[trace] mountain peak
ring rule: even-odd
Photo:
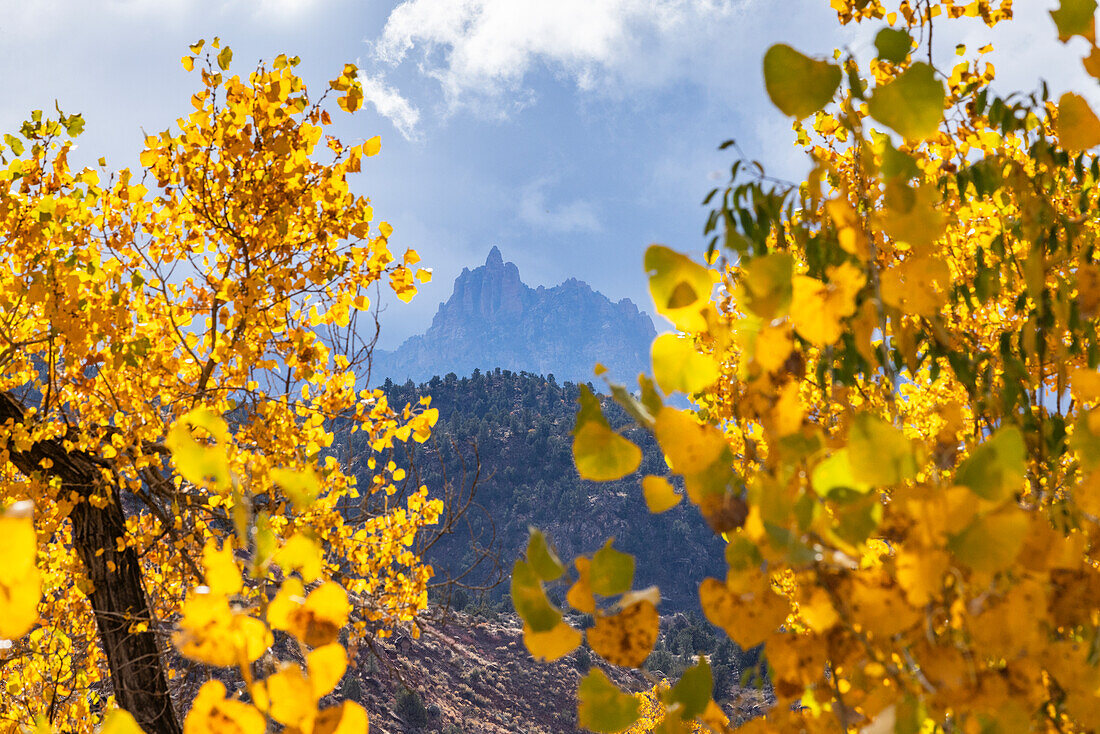
[[[439,308],[427,332],[410,338],[395,352],[377,355],[373,377],[424,380],[451,372],[470,375],[474,368],[489,369],[498,368],[542,374],[553,373],[560,378],[582,382],[591,379],[595,362],[606,364],[619,378],[634,375],[648,367],[649,347],[656,334],[651,319],[628,301],[617,304],[574,277],[557,286],[533,289],[522,282],[517,266],[504,260],[499,248],[493,246],[483,266],[461,271],[450,297]]]

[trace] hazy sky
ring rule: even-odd
[[[135,165],[144,131],[159,132],[188,111],[199,81],[178,63],[189,42],[218,35],[234,49],[234,70],[244,73],[256,61],[284,53],[302,56],[301,74],[318,90],[349,61],[361,65],[369,103],[356,117],[337,116],[345,142],[382,135],[382,154],[368,162],[355,186],[372,198],[376,214],[395,225],[394,247],[416,247],[436,277],[410,305],[391,303],[384,317],[383,346],[391,347],[426,326],[463,266],[478,266],[495,243],[531,285],[553,285],[575,275],[615,300],[626,296],[651,312],[640,257],[650,241],[698,252],[704,247],[702,195],[725,179],[733,157],[715,147],[730,136],[778,175],[796,176],[803,167],[786,120],[765,100],[759,62],[769,44],[782,40],[815,55],[843,45],[867,53],[872,25],[860,37],[838,27],[827,0],[405,0],[0,0],[0,67],[5,89],[0,101],[0,132],[13,130],[35,108],[82,112],[88,122],[78,151],[92,161],[104,154],[113,166]],[[1047,12],[1054,0],[1025,0],[1016,3],[1019,19],[999,33],[996,63],[1003,88],[1032,88],[1040,77],[1095,95],[1080,68],[1081,47],[1057,44]],[[960,39],[980,47],[989,33],[975,23],[937,34],[937,63],[948,70]]]

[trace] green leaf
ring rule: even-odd
[[[228,69],[232,61],[233,53],[231,49],[227,46],[220,51],[217,57],[217,61],[219,66],[223,71]]]
[[[685,671],[678,682],[669,691],[668,704],[681,703],[680,719],[689,720],[703,713],[711,699],[714,684],[711,670],[706,657],[700,656],[698,663]]]
[[[612,546],[612,541],[608,540],[604,547],[594,554],[591,562],[589,574],[589,581],[592,592],[604,596],[612,596],[628,592],[632,586],[635,569],[635,560],[633,556],[615,550]]]
[[[562,619],[561,612],[549,602],[538,576],[532,566],[518,559],[514,564],[511,582],[511,596],[514,608],[527,625],[533,632],[545,632],[554,628]]]
[[[526,551],[526,558],[528,563],[538,576],[544,581],[552,581],[560,577],[564,572],[565,568],[555,552],[550,547],[544,534],[532,525],[529,529],[529,540]]]
[[[875,43],[878,59],[896,64],[903,63],[908,56],[912,47],[912,38],[907,31],[900,29],[887,28],[880,30],[875,39]]]
[[[578,690],[578,723],[582,727],[601,734],[613,734],[625,730],[638,719],[639,702],[632,695],[624,693],[614,686],[604,673],[597,668],[592,668],[580,684]]]
[[[827,458],[816,465],[811,474],[813,488],[818,495],[826,497],[840,489],[846,489],[861,493],[867,493],[871,488],[870,484],[857,478],[852,465],[849,449],[845,448],[837,451]]]
[[[641,461],[641,450],[632,442],[613,431],[603,414],[598,400],[587,386],[581,385],[578,400],[580,405],[574,430],[573,454],[579,475],[584,479],[595,481],[609,481],[618,479],[636,470]]]
[[[1062,0],[1058,10],[1050,11],[1051,16],[1058,30],[1059,40],[1066,42],[1075,35],[1080,35],[1095,44],[1095,13],[1097,6],[1097,0]]]
[[[667,394],[678,391],[691,395],[701,391],[715,382],[720,375],[718,366],[710,356],[699,353],[689,340],[675,333],[664,333],[655,339],[651,348],[654,377],[661,389]]]
[[[854,420],[849,432],[848,458],[854,480],[876,486],[894,485],[916,476],[917,466],[911,443],[899,429],[869,413],[860,413]]]
[[[918,61],[889,83],[876,89],[868,103],[869,114],[876,120],[888,126],[907,139],[912,140],[927,138],[936,133],[943,116],[945,90],[943,82],[935,78],[933,67]]]
[[[1002,502],[1012,497],[1022,489],[1026,475],[1026,449],[1020,430],[1013,425],[999,429],[990,439],[976,447],[958,469],[955,480],[957,484],[966,486],[983,499],[996,502]]]
[[[766,52],[764,59],[764,73],[766,89],[773,103],[785,114],[801,119],[823,108],[832,98],[841,80],[841,71],[839,67],[829,62],[811,59],[786,44],[775,44]]]
[[[1099,424],[1095,416],[1100,409],[1094,408],[1093,410],[1083,413],[1075,424],[1074,431],[1069,441],[1070,448],[1075,451],[1082,465],[1087,469],[1092,469],[1100,466],[1100,434],[1094,433],[1092,429],[1092,424]]]
[[[948,547],[960,562],[979,572],[995,573],[1011,566],[1022,548],[1029,524],[1026,514],[1014,505],[1005,511],[979,517],[960,533],[949,538]]]

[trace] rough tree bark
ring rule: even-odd
[[[126,546],[119,552],[116,540],[125,535],[125,521],[116,486],[104,486],[99,462],[87,452],[65,450],[60,440],[39,441],[23,452],[10,451],[10,461],[24,474],[43,472],[60,479],[62,491],[76,493],[81,499],[70,513],[75,548],[82,561],[92,588],[89,598],[95,614],[100,640],[105,653],[117,702],[133,716],[147,734],[181,734],[182,729],[170,698],[163,664],[154,633],[156,624],[149,606],[136,549]],[[22,404],[10,393],[0,393],[0,425],[23,423],[25,414]],[[101,509],[88,500],[100,486],[111,500]],[[45,459],[53,464],[47,469],[41,466]],[[140,622],[142,631],[131,631]]]

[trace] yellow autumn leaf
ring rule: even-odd
[[[380,152],[381,146],[381,141],[380,136],[373,136],[363,144],[363,154],[368,157],[374,156]]]
[[[842,332],[841,321],[856,312],[856,297],[866,282],[864,272],[847,262],[827,270],[829,284],[807,276],[795,276],[792,282],[793,290],[790,312],[791,321],[797,333],[811,343],[820,346],[832,344],[838,340]]]
[[[651,349],[653,367],[653,375],[659,387],[667,394],[674,392],[683,392],[690,395],[699,392],[715,382],[719,376],[718,366],[710,356],[700,353],[689,340],[672,333],[665,333],[654,339]]]
[[[210,539],[204,548],[202,561],[205,573],[206,584],[210,589],[211,593],[217,595],[233,595],[241,592],[242,578],[240,570],[235,560],[231,544],[227,541],[219,551],[215,540]]]
[[[37,551],[37,539],[32,519],[21,512],[10,512],[0,516],[0,639],[15,639],[26,633],[38,619],[38,604],[40,596],[40,575],[35,563]]]
[[[223,683],[217,680],[210,680],[203,684],[192,703],[184,724],[184,734],[264,734],[268,725],[263,714],[252,705],[240,701],[225,698],[226,689]]]
[[[112,709],[104,719],[98,731],[98,734],[143,734],[142,730],[130,712],[122,709]]]
[[[709,424],[701,424],[687,411],[665,406],[657,415],[655,425],[655,435],[674,472],[687,475],[703,471],[720,457],[728,446],[722,433]]]
[[[343,645],[335,642],[317,648],[309,652],[306,657],[307,669],[312,692],[315,700],[319,700],[323,696],[333,690],[343,677],[347,668],[347,655]]]
[[[346,592],[340,585],[333,582],[324,582],[304,598],[301,583],[289,578],[268,607],[268,622],[274,628],[289,632],[306,645],[317,648],[334,641],[343,627],[347,624],[350,607]]]
[[[653,604],[643,600],[628,606],[615,615],[597,615],[594,626],[587,630],[586,637],[591,648],[611,664],[629,667],[640,667],[650,655],[657,640],[659,624],[659,616]]]
[[[369,724],[367,712],[357,703],[350,701],[344,701],[343,703],[326,708],[320,711],[313,725],[312,734],[368,734]]]
[[[297,727],[316,716],[317,712],[316,701],[312,695],[310,684],[299,667],[291,662],[252,687],[256,707],[281,724]]]
[[[642,479],[643,494],[648,508],[651,513],[658,514],[666,511],[674,507],[682,500],[682,496],[676,492],[668,480],[663,477],[653,476],[647,476]]]
[[[1100,144],[1100,120],[1083,97],[1068,91],[1059,98],[1056,130],[1061,145],[1070,150],[1088,150]]]
[[[523,635],[525,645],[533,657],[541,661],[550,662],[557,660],[573,651],[581,644],[582,634],[564,621],[560,621],[550,630],[535,633],[529,626],[525,625]]]
[[[297,533],[288,539],[281,549],[275,553],[274,559],[285,571],[298,570],[304,581],[309,582],[317,580],[321,575],[323,567],[323,557],[321,547],[313,540],[302,533]]]
[[[778,372],[787,361],[793,349],[793,343],[786,323],[775,326],[764,326],[757,335],[755,342],[754,359],[766,372]]]

